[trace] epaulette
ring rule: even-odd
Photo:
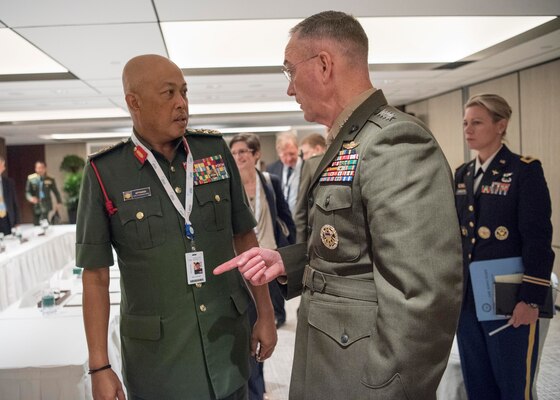
[[[539,161],[539,160],[530,156],[521,156],[520,159],[523,162],[528,164],[534,161]]]
[[[187,135],[206,135],[217,136],[221,137],[222,133],[216,130],[210,129],[190,129],[188,130],[187,131]]]
[[[39,177],[40,176],[36,173],[31,173],[33,174],[28,175],[27,179],[34,179]]]
[[[396,119],[397,115],[393,110],[392,112],[392,106],[384,105],[375,111],[374,114],[369,117],[370,121],[376,124],[383,129],[384,128],[389,125],[392,121]]]
[[[93,159],[112,151],[122,146],[127,143],[130,139],[126,138],[114,144],[106,147],[96,152],[89,155],[88,154],[88,159]]]

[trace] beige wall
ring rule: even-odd
[[[462,90],[458,90],[406,106],[406,111],[414,113],[417,117],[428,125],[442,149],[452,170],[464,163],[464,143],[462,133]]]
[[[560,137],[557,130],[560,125],[560,60],[526,70],[520,72],[520,88],[522,109],[521,114],[521,146],[524,155],[530,155],[541,160],[551,195],[552,201],[552,220],[555,230],[553,239],[556,255],[556,273],[560,276],[560,229],[560,169],[559,165],[560,143]]]
[[[541,160],[550,191],[552,204],[552,221],[554,229],[553,245],[556,256],[554,271],[560,278],[560,166],[558,161],[560,152],[560,136],[557,132],[560,122],[560,59],[552,62],[520,71],[492,80],[475,84],[464,88],[466,95],[481,93],[496,93],[504,97],[512,108],[513,114],[508,127],[507,144],[514,152],[535,157]],[[462,103],[458,101],[460,90],[405,106],[407,111],[412,111],[429,126],[440,143],[453,168],[456,159],[463,159],[463,153],[457,151],[458,145],[456,135],[460,135],[462,116],[458,119],[457,114],[462,115]],[[453,127],[456,120],[457,130]]]
[[[57,186],[61,195],[63,202],[65,201],[65,193],[63,192],[64,172],[60,170],[60,165],[64,157],[71,154],[77,155],[86,159],[86,143],[74,143],[72,144],[54,144],[45,146],[45,161],[47,165],[48,174],[56,179]],[[68,218],[66,208],[62,205],[60,215],[63,223],[68,223]]]

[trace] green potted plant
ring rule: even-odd
[[[63,158],[59,169],[67,173],[64,180],[63,186],[63,190],[66,194],[66,200],[65,204],[67,208],[70,223],[76,223],[76,217],[79,199],[80,188],[83,176],[83,169],[85,165],[85,161],[83,158],[76,155],[68,155]]]

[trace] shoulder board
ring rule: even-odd
[[[30,179],[34,179],[39,177],[40,176],[36,173],[35,173],[28,175],[28,177],[26,178]]]
[[[396,119],[397,115],[393,110],[391,106],[385,105],[376,110],[373,115],[370,116],[370,120],[378,125],[383,128],[388,125],[392,121]]]
[[[131,139],[127,138],[120,141],[113,145],[108,146],[96,152],[89,155],[88,158],[90,160],[98,157],[104,154],[106,154],[122,146],[128,142]]]
[[[534,161],[539,161],[539,160],[530,156],[521,156],[520,159],[523,162],[528,164]]]
[[[188,130],[187,131],[187,135],[196,135],[215,136],[220,137],[223,135],[219,131],[211,129],[190,129]]]

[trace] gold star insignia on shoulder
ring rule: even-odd
[[[499,171],[495,170],[492,170],[492,173],[494,176],[499,174]]]
[[[504,164],[507,162],[503,159],[501,159],[500,158],[499,163],[503,165]]]
[[[188,132],[190,134],[206,135],[210,135],[221,136],[222,134],[218,130],[208,129],[189,129]]]
[[[519,159],[523,162],[528,164],[534,161],[538,161],[539,160],[530,156],[523,156]]]
[[[89,155],[88,158],[91,159],[96,158],[102,155],[110,152],[115,149],[116,149],[125,144],[131,139],[129,138],[125,138],[115,144],[105,147]]]
[[[385,109],[382,109],[377,115],[382,118],[387,120],[390,121],[396,118],[395,114],[392,112]]]
[[[343,148],[349,150],[354,148],[358,146],[359,144],[359,143],[352,141],[351,142],[343,144]]]

